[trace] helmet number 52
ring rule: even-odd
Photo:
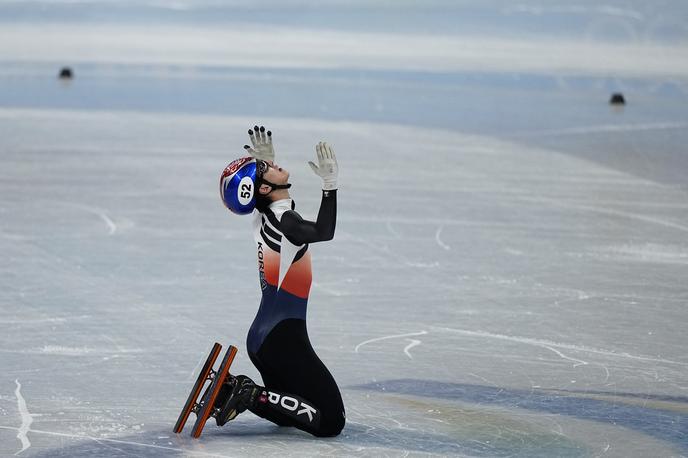
[[[241,187],[242,192],[240,193],[241,197],[246,199],[249,198],[250,198],[251,194],[252,188],[250,184],[243,184]]]
[[[253,197],[253,184],[250,177],[247,176],[242,178],[238,188],[238,199],[241,205],[246,205],[250,202]]]

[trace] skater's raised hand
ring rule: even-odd
[[[244,145],[244,149],[254,158],[266,161],[274,161],[275,157],[275,154],[272,141],[272,133],[268,129],[267,133],[264,126],[257,127],[257,125],[248,130],[249,137],[252,144],[252,147],[248,145]]]
[[[334,150],[331,146],[324,142],[319,142],[316,146],[316,152],[318,161],[318,165],[309,160],[309,165],[316,175],[320,176],[323,181],[323,185],[322,190],[337,190],[338,165]]]

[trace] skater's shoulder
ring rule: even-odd
[[[292,198],[287,198],[274,201],[268,206],[268,210],[273,213],[278,220],[281,220],[282,217],[286,212],[295,210],[295,204]]]

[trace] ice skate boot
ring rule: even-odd
[[[244,375],[231,376],[222,386],[215,405],[216,411],[215,419],[218,426],[222,426],[229,421],[233,420],[236,416],[255,404],[260,393],[263,392],[263,388],[257,385],[248,377]]]

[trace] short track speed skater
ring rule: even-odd
[[[191,391],[174,427],[174,433],[181,433],[192,411],[196,414],[196,420],[191,433],[192,437],[199,438],[207,421],[211,417],[215,417],[220,413],[220,409],[215,406],[218,395],[224,383],[232,383],[234,377],[229,374],[229,369],[238,351],[236,347],[229,345],[218,369],[214,371],[213,367],[220,354],[222,347],[219,343],[215,343]]]

